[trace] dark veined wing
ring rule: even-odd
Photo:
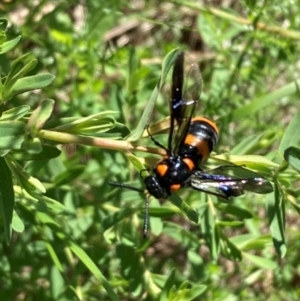
[[[231,163],[228,165],[222,165],[218,167],[211,170],[205,172],[205,174],[209,174],[215,176],[236,179],[247,180],[247,184],[245,186],[245,190],[263,194],[272,192],[273,188],[272,184],[267,180],[262,177],[257,173],[242,166],[235,165]]]
[[[177,57],[173,67],[172,84],[170,100],[170,130],[169,135],[168,148],[173,154],[177,152],[180,145],[187,133],[188,128],[195,109],[195,106],[199,98],[202,85],[202,78],[198,67],[195,63],[190,65],[188,72],[185,77],[184,67],[185,65],[185,57],[184,52],[180,52]],[[176,124],[178,127],[177,132],[173,131]]]
[[[227,199],[231,197],[235,197],[244,194],[244,191],[249,191],[254,192],[260,194],[264,194],[269,193],[273,191],[273,187],[269,181],[261,177],[255,173],[240,166],[236,166],[236,169],[242,169],[238,171],[244,175],[248,172],[253,175],[253,173],[257,176],[255,177],[249,177],[241,178],[237,177],[229,176],[225,174],[214,174],[219,171],[225,167],[217,168],[214,170],[208,172],[196,171],[187,182],[187,185],[194,189],[218,196]]]

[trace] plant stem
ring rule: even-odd
[[[71,143],[92,146],[107,149],[121,150],[127,152],[135,152],[133,151],[146,152],[161,155],[161,156],[165,155],[165,151],[163,149],[148,147],[140,146],[136,146],[126,141],[122,141],[103,138],[99,138],[80,136],[67,133],[60,132],[47,130],[41,130],[38,135],[40,138],[54,141],[69,144],[67,143]]]
[[[253,26],[253,20],[247,19],[248,18],[238,17],[236,16],[226,12],[219,9],[209,7],[199,4],[192,2],[184,2],[177,0],[172,0],[171,2],[187,7],[200,12],[207,13],[211,14],[224,19],[240,24],[249,26]],[[280,27],[279,26],[267,25],[266,24],[261,22],[257,22],[255,25],[256,29],[264,30],[265,31],[278,34],[287,38],[295,39],[296,40],[300,40],[300,33],[292,30],[288,30]]]

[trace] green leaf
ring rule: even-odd
[[[45,123],[50,117],[52,113],[54,106],[55,102],[51,99],[47,99],[42,102],[32,113],[29,119],[27,124],[27,128],[30,129],[31,133],[33,133],[33,138],[36,132],[41,129]]]
[[[17,232],[22,233],[24,231],[25,227],[25,226],[23,222],[20,218],[16,211],[14,209],[13,214],[12,225],[12,229]]]
[[[6,111],[4,111],[0,119],[2,121],[13,120],[17,120],[25,116],[30,110],[31,109],[30,106],[26,105],[22,105],[22,106],[15,107]]]
[[[221,226],[228,227],[240,227],[244,225],[245,224],[241,221],[225,221],[220,220],[217,224]]]
[[[287,249],[285,242],[285,209],[283,196],[282,196],[278,187],[279,183],[275,182],[275,192],[267,195],[266,198],[267,211],[274,245],[277,252],[281,257],[285,256]]]
[[[260,234],[245,234],[241,235],[230,238],[231,242],[235,244],[239,249],[244,251],[255,250],[262,250],[271,244],[271,235],[265,235],[261,236]]]
[[[42,150],[38,153],[27,153],[23,151],[14,151],[13,153],[16,160],[28,161],[47,160],[58,157],[61,153],[61,152],[57,147],[49,145],[44,144],[42,147]]]
[[[187,229],[185,229],[182,225],[170,222],[165,221],[164,224],[163,233],[167,235],[181,244],[182,248],[191,249],[195,249],[199,248],[199,239],[197,235],[197,231],[196,233],[192,232]]]
[[[17,81],[17,80],[22,78],[23,77],[34,68],[37,64],[37,60],[32,58],[31,54],[27,53],[18,58],[14,60],[11,66],[11,68],[7,76],[3,89],[3,101],[10,99],[11,91],[12,88]]]
[[[160,295],[159,301],[169,301],[169,297],[168,296],[171,289],[175,284],[175,268],[171,269],[171,270],[167,279]]]
[[[45,188],[41,182],[36,178],[28,174],[24,168],[14,159],[9,155],[6,156],[9,156],[10,160],[8,161],[7,162],[14,175],[18,180],[23,188],[31,195],[32,191],[36,191],[36,190],[42,193],[46,192]],[[35,196],[32,197],[35,198]]]
[[[138,88],[138,84],[139,78],[135,75],[137,75],[137,72],[140,68],[140,62],[138,57],[137,57],[135,48],[130,48],[129,53],[128,66],[127,85],[127,90],[129,95],[134,95],[136,92]]]
[[[244,208],[238,207],[230,204],[222,203],[218,203],[214,205],[225,213],[228,214],[244,219],[248,219],[253,217],[252,213],[248,210]]]
[[[193,209],[184,201],[176,194],[173,193],[168,199],[176,206],[192,221],[196,223],[198,223],[198,219],[199,219],[197,212]]]
[[[33,138],[33,139],[30,137],[26,137],[26,138],[22,144],[21,149],[25,151],[30,154],[39,154],[42,150],[42,143],[40,139],[38,138]]]
[[[127,157],[133,165],[139,172],[143,170],[145,170],[145,174],[148,174],[146,173],[146,169],[145,167],[139,158],[130,153],[126,154]]]
[[[212,156],[212,159],[223,160],[224,164],[225,165],[226,165],[225,161],[233,163],[236,165],[246,167],[261,173],[263,174],[270,175],[270,173],[273,169],[278,168],[278,164],[277,164],[266,158],[262,156],[256,155],[244,155],[240,156],[227,154],[222,154],[220,155]],[[253,176],[259,176],[253,172]],[[249,172],[247,169],[247,173]]]
[[[198,297],[204,293],[207,289],[207,287],[208,286],[199,284],[200,285],[194,285],[193,287],[184,289],[179,289],[176,291],[174,293],[172,297],[167,300],[176,301],[189,301],[198,300],[197,297]]]
[[[220,248],[223,255],[227,258],[233,261],[241,261],[242,259],[242,255],[241,251],[237,248],[237,246],[230,241],[222,232],[218,232],[220,233]]]
[[[21,146],[24,140],[26,129],[26,127],[24,123],[19,121],[2,121],[4,122],[0,122],[0,149],[4,150],[17,149],[21,149]]]
[[[12,231],[12,225],[13,213],[15,201],[14,189],[13,188],[12,174],[4,158],[0,156],[0,172],[1,176],[0,187],[0,213],[3,219],[5,235],[6,243],[9,244],[10,242]]]
[[[230,154],[233,155],[244,155],[246,154],[254,148],[258,143],[264,134],[262,133],[263,134],[255,135],[251,135],[247,137],[241,142],[235,146],[230,150]]]
[[[101,272],[99,268],[97,266],[84,250],[79,246],[76,244],[72,242],[69,243],[70,248],[74,253],[80,260],[91,272],[104,288],[112,301],[118,301],[120,300],[114,291],[110,284]]]
[[[53,182],[57,186],[69,183],[75,179],[80,175],[81,175],[83,171],[85,168],[86,167],[82,165],[78,165],[71,168],[60,174],[55,178]]]
[[[169,218],[174,215],[179,213],[181,211],[176,207],[175,206],[169,207],[164,206],[158,207],[154,207],[152,204],[153,202],[151,201],[151,205],[149,209],[149,212],[150,216],[154,217],[165,218]]]
[[[219,243],[220,243],[218,230],[215,224],[215,218],[211,211],[209,206],[206,206],[202,216],[200,217],[202,233],[203,233],[203,237],[210,251],[211,255],[213,261],[216,261],[218,257],[219,251]]]
[[[291,121],[287,128],[278,148],[278,151],[282,158],[284,157],[284,153],[287,148],[298,145],[298,144],[300,140],[300,136],[296,134],[299,130],[300,126],[300,112],[298,112]]]
[[[5,42],[1,45],[0,46],[0,55],[5,53],[13,49],[19,42],[21,38],[20,34],[19,36],[12,40]]]
[[[48,250],[49,254],[52,259],[52,260],[59,271],[62,272],[64,271],[63,267],[56,252],[55,253],[55,248],[53,248],[52,244],[51,244],[47,242],[45,242],[47,250]]]
[[[278,267],[278,265],[274,261],[267,258],[260,257],[249,253],[244,253],[243,251],[243,257],[248,260],[250,261],[257,266],[264,269],[274,269]]]
[[[248,117],[253,115],[257,112],[281,99],[282,98],[293,94],[298,93],[299,90],[300,80],[297,80],[284,86],[273,92],[266,95],[253,100],[249,104],[235,110],[231,113],[230,114],[230,120],[233,121],[237,121]],[[225,115],[218,120],[226,119],[229,116]]]
[[[60,213],[66,210],[65,206],[61,203],[55,200],[44,195],[33,194],[39,199],[39,200],[43,202],[47,205],[47,209],[50,210],[50,209],[56,213]]]
[[[284,157],[287,162],[295,169],[299,172],[300,172],[300,148],[298,147],[290,146],[292,147],[288,147],[284,152]]]
[[[141,118],[137,127],[136,128],[127,138],[128,141],[137,141],[141,136],[143,132],[147,125],[149,125],[152,114],[156,101],[156,100],[163,85],[165,81],[169,71],[173,65],[178,54],[179,50],[180,49],[175,49],[168,53],[164,59],[162,66],[162,74],[148,102]]]
[[[18,79],[14,85],[12,87],[9,92],[9,94],[6,94],[5,99],[6,97],[5,101],[10,99],[14,96],[18,94],[47,86],[52,83],[55,77],[51,74],[47,73],[43,73],[45,74],[40,74],[26,77]]]
[[[7,19],[1,18],[0,19],[0,30],[3,30],[4,31],[7,27],[8,22]]]
[[[287,147],[291,146],[296,145],[299,143],[300,139],[300,137],[297,136],[299,135],[295,135],[295,131],[297,131],[300,125],[300,112],[298,112],[293,118],[289,124],[287,129],[280,143],[279,148],[279,152],[282,154]]]

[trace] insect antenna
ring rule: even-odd
[[[149,224],[149,198],[150,197],[146,196],[145,203],[145,210],[143,228],[143,238],[147,238],[148,234]],[[140,188],[135,187],[124,183],[109,181],[108,184],[115,187],[124,188],[142,193],[144,193],[144,190]]]
[[[147,238],[148,234],[149,222],[149,198],[150,197],[146,196],[145,205],[144,217],[143,232],[143,237],[144,239]]]
[[[155,145],[165,150],[167,153],[168,155],[170,152],[170,150],[166,147],[160,143],[154,138],[153,137],[150,132],[149,130],[149,126],[147,124],[146,131],[147,129],[147,133],[149,137]]]
[[[124,188],[139,192],[143,193],[144,191],[143,189],[139,188],[123,183],[116,182],[110,181],[109,180],[108,184],[115,187]]]

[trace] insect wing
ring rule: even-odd
[[[204,173],[202,178],[200,178],[194,175],[190,178],[187,184],[194,189],[226,199],[228,199],[231,197],[235,197],[244,194],[244,180],[235,180],[228,178],[224,178],[223,175],[221,180],[218,176],[215,177],[211,175],[206,176]]]
[[[170,125],[169,141],[168,146],[172,153],[177,153],[179,147],[186,135],[192,117],[195,109],[195,106],[199,98],[202,82],[201,74],[197,65],[192,63],[189,67],[189,70],[186,76],[184,76],[185,60],[184,52],[180,52],[174,64],[172,79],[172,85],[170,101],[171,122]],[[175,122],[179,126],[175,134],[174,132]]]
[[[203,191],[207,191],[209,194],[212,191],[222,195],[226,198],[233,196],[234,197],[244,194],[244,190],[254,192],[260,194],[264,194],[272,192],[273,188],[269,181],[265,179],[260,177],[246,178],[242,178],[232,177],[222,174],[205,173],[198,171],[193,174],[193,176],[189,179],[188,184],[195,189]],[[215,169],[214,172],[219,169]]]
[[[229,165],[223,165],[211,170],[205,172],[206,175],[210,175],[219,178],[217,179],[228,178],[235,179],[244,180],[243,189],[260,194],[264,194],[269,193],[273,191],[273,187],[271,183],[267,180],[263,178],[257,173],[242,166],[238,166],[233,164]]]

